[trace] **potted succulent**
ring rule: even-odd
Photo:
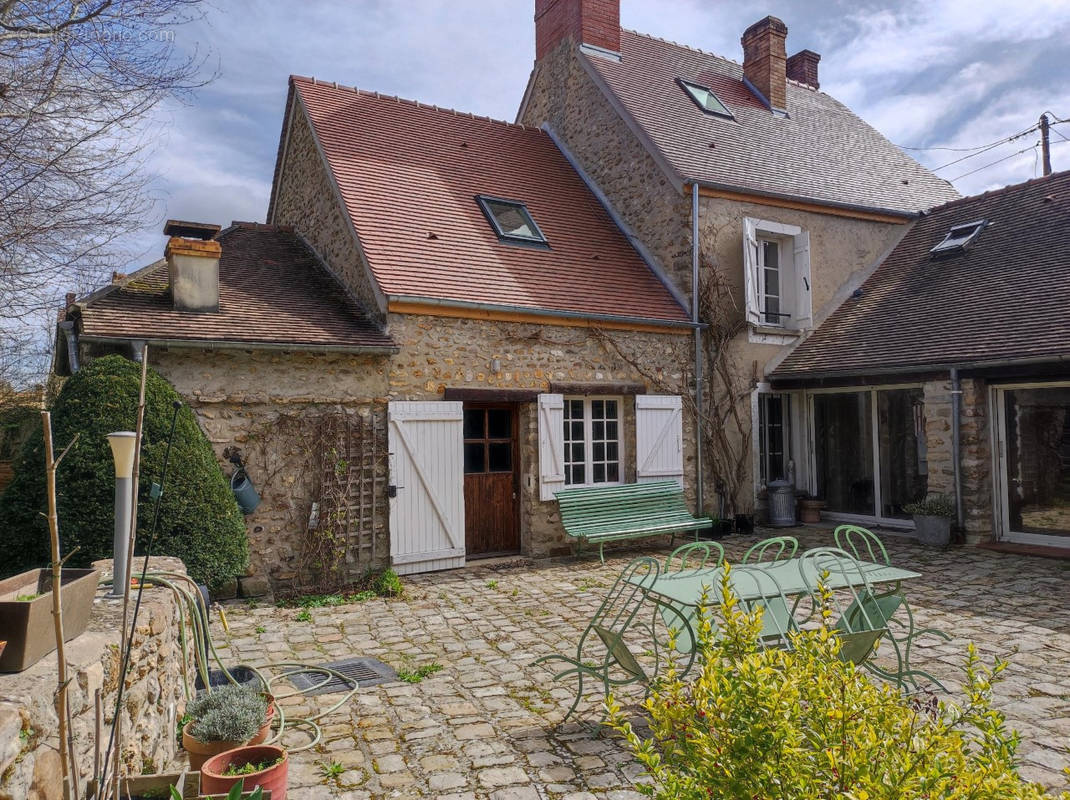
[[[189,756],[191,769],[199,770],[207,758],[246,744],[259,744],[268,738],[274,715],[274,702],[271,696],[254,688],[238,685],[219,688],[192,701],[186,709],[186,721],[182,730],[182,743]]]
[[[16,672],[24,670],[55,650],[56,642],[52,608],[52,573],[50,569],[34,569],[0,581],[0,638],[8,642],[0,657],[0,672]],[[98,570],[65,568],[61,572],[62,592],[61,600],[65,639],[70,640],[82,634],[86,629],[97,587]]]
[[[225,794],[233,790],[236,785],[242,787],[240,791],[254,791],[259,787],[265,794],[270,791],[272,800],[285,800],[288,776],[288,757],[285,750],[275,745],[255,745],[238,747],[211,757],[203,763],[201,771],[201,793],[208,795]]]
[[[933,494],[920,501],[904,505],[904,511],[913,516],[918,541],[924,545],[934,547],[947,547],[950,541],[950,524],[955,511],[952,499],[947,495]]]
[[[797,499],[800,523],[817,523],[821,521],[821,511],[825,505],[824,501],[808,494],[800,494]]]

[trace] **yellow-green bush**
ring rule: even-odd
[[[971,644],[965,660],[964,703],[924,703],[869,677],[863,670],[838,660],[838,638],[826,626],[796,635],[791,650],[759,650],[760,614],[744,614],[724,581],[716,621],[718,636],[713,635],[708,615],[702,615],[696,680],[687,684],[672,672],[655,685],[643,705],[650,718],[650,736],[640,739],[612,698],[608,698],[609,725],[622,734],[653,783],[639,788],[658,800],[824,800],[837,797],[846,800],[1050,800],[1041,787],[1026,782],[1017,774],[1018,735],[1007,728],[1004,717],[991,706],[991,686],[1007,664],[998,660],[992,668],[982,664]]]

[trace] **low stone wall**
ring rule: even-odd
[[[179,627],[179,609],[169,589],[153,588],[144,591],[122,705],[124,740],[123,756],[124,774],[138,775],[164,770],[176,755],[175,725],[185,703]],[[53,703],[56,686],[56,657],[54,652],[21,673],[0,675],[0,800],[53,800],[63,797],[58,742],[58,722]],[[105,599],[102,588],[96,598],[86,633],[66,643],[69,682],[68,696],[81,787],[92,776],[95,750],[95,696],[98,688],[102,693],[104,717],[102,752],[112,723],[119,680],[122,601]],[[181,562],[173,558],[156,558],[151,560],[151,571],[186,572]],[[110,561],[98,565],[110,567]]]

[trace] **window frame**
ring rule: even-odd
[[[785,319],[791,320],[792,314],[782,311],[789,298],[785,296],[784,265],[785,242],[781,238],[768,235],[762,235],[759,231],[756,263],[758,271],[758,297],[760,321],[763,326],[786,327]],[[774,245],[777,250],[777,265],[772,268],[765,264],[766,245]],[[768,291],[768,271],[775,271],[777,275],[777,291],[774,295]],[[777,312],[769,312],[767,303],[770,298],[776,298]]]
[[[677,77],[676,81],[679,86],[697,107],[705,114],[723,119],[734,120],[736,119],[728,107],[714,91],[710,87],[682,78]],[[723,112],[708,108],[705,104],[701,103],[695,95],[695,90],[707,92],[719,105],[723,109]]]
[[[778,392],[758,392],[759,423],[759,448],[758,446],[760,484],[767,487],[769,480],[788,479],[788,464],[792,459],[791,436],[791,423],[792,407],[790,394]],[[770,426],[768,404],[775,399],[780,403],[779,443],[783,474],[781,478],[771,477],[769,440]]]
[[[475,196],[476,202],[500,241],[507,244],[524,246],[542,249],[549,249],[550,245],[544,233],[538,225],[530,211],[522,201],[490,195],[479,194]],[[503,230],[489,204],[496,203],[511,206],[518,209],[537,236],[531,237],[513,234]]]
[[[988,224],[987,219],[980,219],[971,222],[952,225],[943,239],[930,249],[930,254],[934,257],[953,255],[961,252],[978,237]],[[956,231],[966,231],[970,230],[969,234],[956,236]]]
[[[562,424],[564,459],[564,488],[583,488],[620,485],[626,483],[624,471],[625,463],[624,410],[623,397],[615,395],[566,395],[562,397],[565,405],[562,417]],[[613,462],[605,458],[596,462],[593,458],[593,419],[591,411],[592,403],[598,401],[616,401],[617,413],[616,417],[617,429],[617,457]],[[583,403],[583,419],[584,483],[571,483],[571,469],[577,462],[572,459],[571,447],[575,440],[570,437],[568,427],[573,420],[569,416],[569,403],[579,401]],[[614,481],[593,481],[594,463],[609,464],[616,462],[618,479]]]
[[[742,238],[745,297],[745,309],[749,341],[780,344],[788,343],[783,337],[797,336],[813,328],[813,309],[810,240],[810,232],[798,226],[752,217],[744,217]],[[762,245],[766,240],[779,242],[778,291],[779,308],[776,322],[767,320],[763,295],[765,290],[764,253]],[[761,336],[780,337],[774,340],[761,340]]]

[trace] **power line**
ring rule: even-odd
[[[972,147],[948,147],[944,146],[928,147],[912,147],[900,146],[900,149],[916,151],[937,151],[968,152],[984,150],[1013,140],[1036,129],[1036,125],[1018,133],[997,141]]]
[[[951,183],[1000,163],[1009,159],[1037,148],[1039,144],[1034,144],[1031,146],[1020,150],[1016,152],[996,160],[951,179]]]
[[[966,156],[961,157],[937,167],[933,168],[933,172],[941,170],[945,168],[982,154],[997,147],[1023,137],[1036,130],[1039,125],[1035,125],[1027,129],[997,142],[991,144]]]

